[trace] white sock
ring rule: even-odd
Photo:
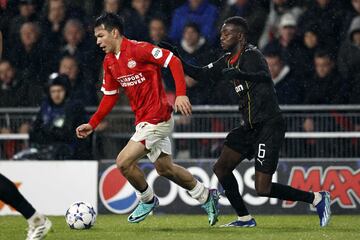
[[[242,217],[238,216],[238,220],[241,221],[249,221],[253,218],[252,217],[249,213],[249,215],[241,216]]]
[[[28,219],[27,220],[29,225],[32,226],[38,226],[44,224],[45,222],[46,217],[44,215],[40,214],[37,212],[36,212]]]
[[[314,207],[322,200],[322,195],[318,192],[314,192],[314,198],[313,203],[312,203]]]
[[[147,203],[145,202],[150,202],[154,197],[154,193],[152,188],[148,185],[147,189],[143,192],[142,193],[138,191],[137,190],[137,195],[139,196],[141,201]]]
[[[196,180],[197,182],[195,186],[192,190],[188,191],[191,196],[195,199],[197,200],[202,204],[203,204],[207,201],[209,193],[209,189],[204,186],[204,184]]]

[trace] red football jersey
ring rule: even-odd
[[[106,95],[119,94],[119,88],[122,87],[130,102],[131,107],[135,115],[135,124],[142,122],[148,122],[154,124],[165,121],[169,119],[173,110],[167,99],[161,78],[161,67],[167,67],[173,55],[173,53],[165,49],[162,49],[149,43],[143,42],[139,42],[123,38],[120,48],[120,53],[116,55],[113,53],[106,54],[103,64],[104,72],[103,84],[101,90]]]

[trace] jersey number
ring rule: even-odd
[[[265,149],[265,144],[259,144],[258,151],[258,157],[260,158],[264,158],[265,156],[265,152],[266,154]]]

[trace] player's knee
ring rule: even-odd
[[[220,179],[224,176],[226,175],[227,171],[221,163],[220,165],[217,161],[213,166],[213,171],[218,178],[219,179]]]
[[[174,175],[173,170],[174,169],[170,166],[162,167],[157,166],[159,167],[156,167],[156,170],[159,175],[167,178],[172,176]]]
[[[116,163],[117,167],[124,176],[126,176],[130,169],[131,165],[130,163],[129,165],[129,161],[125,161],[127,160],[121,157],[119,157],[116,159]]]

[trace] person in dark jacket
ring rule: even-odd
[[[276,49],[264,49],[263,53],[269,67],[270,72],[275,88],[279,104],[302,104],[302,99],[303,87],[300,81],[299,81],[295,77],[292,70],[288,64],[285,64],[282,58],[281,51],[277,51]]]
[[[30,141],[31,145],[42,149],[46,148],[50,152],[49,156],[53,159],[90,159],[89,152],[91,151],[82,149],[81,154],[79,154],[79,149],[83,143],[79,142],[74,134],[76,127],[81,123],[87,120],[87,116],[84,107],[77,102],[69,100],[70,92],[70,84],[68,78],[64,75],[53,73],[49,79],[47,92],[48,96],[43,102],[30,131]]]

